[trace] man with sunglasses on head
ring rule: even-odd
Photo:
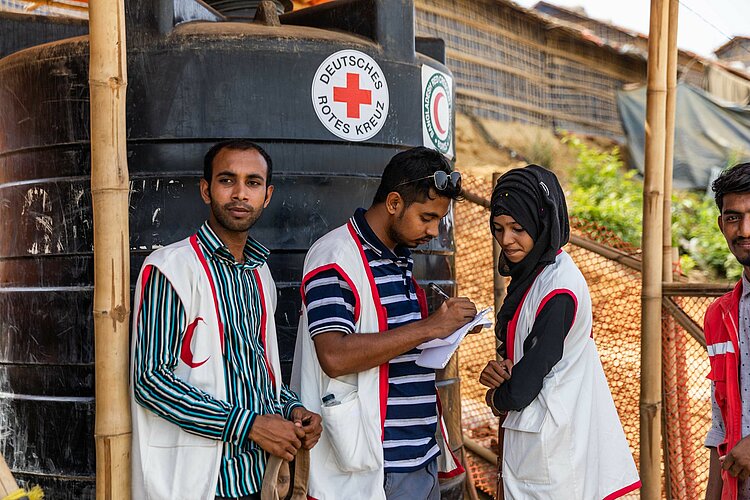
[[[409,249],[426,243],[437,236],[440,220],[448,214],[452,201],[460,196],[461,178],[441,153],[420,146],[395,155],[386,166],[370,209],[358,209],[346,224],[325,235],[313,245],[306,256],[302,285],[303,302],[292,381],[298,388],[303,405],[322,414],[324,431],[317,446],[311,451],[309,495],[318,500],[349,498],[368,499],[439,499],[438,471],[449,476],[462,472],[449,448],[440,413],[434,370],[414,363],[420,352],[417,345],[447,336],[474,318],[477,310],[468,298],[450,298],[428,317],[424,293],[412,276],[413,263]]]

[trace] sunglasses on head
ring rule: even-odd
[[[449,181],[453,188],[460,188],[461,184],[461,174],[457,170],[449,173],[441,170],[436,170],[432,175],[403,182],[395,186],[395,187],[416,182],[423,180],[432,178],[436,189],[440,191],[445,190],[448,186]]]

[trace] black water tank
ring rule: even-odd
[[[344,222],[358,206],[369,206],[384,165],[394,153],[433,139],[450,154],[452,131],[449,72],[437,61],[415,52],[412,3],[405,0],[339,2],[283,16],[281,26],[224,22],[189,22],[170,28],[174,16],[150,0],[127,1],[129,15],[127,120],[128,160],[131,178],[130,215],[132,284],[143,260],[153,249],[193,234],[208,214],[197,193],[204,152],[218,140],[234,137],[253,137],[274,157],[274,200],[251,233],[273,250],[269,260],[279,291],[277,318],[284,371],[289,372],[299,308],[299,283],[305,252],[318,237]],[[93,251],[89,146],[88,38],[80,37],[24,50],[0,60],[0,374],[0,450],[19,479],[41,484],[51,499],[94,499],[93,383],[92,256]],[[442,225],[440,237],[415,254],[415,274],[454,287],[452,218]],[[440,43],[420,41],[419,45],[439,52]],[[448,99],[434,99],[441,85]],[[431,91],[425,101],[422,80]],[[437,126],[423,130],[423,120]]]

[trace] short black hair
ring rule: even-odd
[[[460,200],[461,192],[460,185],[454,186],[449,182],[445,189],[439,191],[431,177],[436,171],[441,170],[449,174],[453,170],[451,165],[445,156],[435,150],[420,146],[399,153],[393,156],[385,168],[381,178],[380,184],[373,200],[373,204],[383,203],[391,192],[399,193],[407,206],[417,201],[421,202],[429,198],[432,189],[437,195]]]
[[[204,171],[203,178],[210,184],[212,176],[213,161],[220,151],[225,149],[242,151],[253,150],[257,151],[264,159],[267,165],[267,171],[266,186],[271,185],[272,171],[272,160],[269,154],[259,145],[248,139],[233,139],[222,141],[217,143],[209,149],[204,158]]]
[[[720,213],[723,208],[723,198],[726,194],[737,193],[750,193],[750,163],[740,163],[721,172],[719,176],[712,184],[712,189],[714,193],[714,198]]]

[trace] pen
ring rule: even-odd
[[[436,283],[432,282],[428,284],[432,290],[433,290],[445,299],[448,300],[451,298],[443,291],[441,287],[439,287]]]

